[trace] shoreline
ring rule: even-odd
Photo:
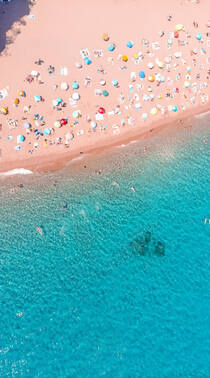
[[[164,131],[173,131],[178,127],[180,127],[178,121],[181,120],[185,123],[180,126],[186,128],[188,124],[194,122],[198,119],[206,117],[210,114],[210,103],[202,108],[200,107],[196,108],[192,115],[192,108],[182,113],[182,117],[178,116],[174,119],[170,117],[158,121],[154,124],[151,123],[147,125],[146,130],[139,130],[137,126],[133,131],[132,135],[127,136],[130,130],[125,130],[125,132],[117,136],[115,141],[111,143],[109,140],[97,147],[87,146],[83,149],[79,148],[75,151],[69,151],[58,153],[54,157],[52,162],[51,156],[46,156],[42,157],[42,161],[40,163],[40,157],[36,156],[29,157],[26,161],[26,159],[15,161],[4,163],[4,168],[0,166],[0,176],[9,176],[7,172],[21,170],[31,171],[31,173],[43,173],[59,171],[71,164],[75,164],[86,158],[84,157],[92,158],[96,156],[100,158],[100,155],[122,145],[126,146],[133,142],[137,142],[143,140],[148,140]],[[5,165],[7,166],[5,171]],[[21,175],[26,173],[20,173]]]

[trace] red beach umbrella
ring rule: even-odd
[[[100,114],[104,114],[105,113],[105,109],[102,107],[101,106],[98,110],[98,111]]]
[[[63,118],[63,119],[60,120],[61,125],[63,126],[67,124],[67,120]]]
[[[174,38],[178,38],[179,36],[179,35],[178,31],[175,31],[174,34]]]

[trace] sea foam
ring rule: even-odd
[[[23,168],[18,168],[16,169],[15,169],[5,172],[0,173],[0,176],[5,176],[20,175],[24,175],[33,174],[33,172],[29,170],[27,170]]]

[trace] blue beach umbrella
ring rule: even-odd
[[[115,47],[113,44],[112,44],[108,46],[108,51],[114,51]]]
[[[42,101],[42,97],[39,95],[35,95],[34,98],[35,102],[41,102]]]
[[[92,62],[89,57],[85,57],[84,60],[84,62],[88,65],[90,65]]]
[[[72,84],[72,88],[74,89],[78,89],[79,87],[79,85],[77,81],[74,81]]]
[[[145,78],[145,72],[144,71],[140,71],[139,74],[140,79],[141,78]]]
[[[173,111],[176,112],[177,112],[178,109],[177,106],[173,106]]]
[[[49,134],[50,136],[51,132],[49,128],[45,128],[47,129],[44,129],[44,134],[48,136]]]
[[[63,102],[62,98],[57,97],[59,98],[56,99],[57,105],[58,105],[62,103]]]
[[[17,143],[24,142],[25,138],[23,135],[18,135],[17,138]]]
[[[133,43],[132,41],[128,41],[126,44],[127,47],[132,48],[134,44]]]
[[[201,33],[197,33],[196,38],[198,39],[196,40],[201,40],[202,38],[202,34]]]
[[[118,81],[116,80],[112,80],[113,87],[114,85],[115,87],[118,86]]]
[[[109,94],[109,92],[105,90],[104,89],[102,93],[103,95],[103,96],[107,97]]]

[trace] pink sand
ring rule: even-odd
[[[81,152],[86,153],[121,143],[130,139],[150,135],[150,129],[157,130],[187,116],[204,112],[210,109],[208,98],[210,94],[208,72],[210,65],[208,60],[210,56],[210,38],[206,34],[209,30],[207,26],[210,7],[209,0],[201,0],[199,5],[187,0],[149,0],[145,1],[129,0],[108,0],[104,2],[97,0],[79,0],[75,1],[61,0],[38,0],[30,11],[36,17],[32,20],[25,16],[26,26],[20,26],[22,32],[16,36],[15,42],[7,47],[0,58],[0,89],[8,88],[8,97],[0,101],[0,108],[7,105],[10,112],[7,116],[0,114],[1,134],[1,143],[0,172],[16,168],[26,168],[35,170],[54,169],[63,165]],[[41,129],[54,127],[54,122],[58,119],[69,117],[68,125],[55,130],[54,134],[47,138],[48,142],[60,137],[65,141],[65,134],[73,131],[74,137],[68,149],[62,144],[45,147],[43,137],[36,141],[33,133],[27,134],[23,126],[24,122],[30,122],[34,128],[33,113],[43,114],[46,125]],[[138,93],[140,98],[138,102],[143,106],[139,112],[134,105],[126,110],[124,105],[129,105],[128,96],[132,97],[137,91],[135,85],[144,83],[144,89]],[[98,126],[95,134],[85,116],[89,115],[94,122],[98,107],[104,107],[106,111],[103,121],[96,121]],[[190,101],[194,94],[192,88],[184,88],[188,66],[192,67],[190,84],[197,82],[199,86],[194,105]],[[69,98],[73,92],[71,85],[74,80],[78,81],[80,86],[77,91],[81,97],[76,108],[69,106]],[[156,116],[150,116],[150,109],[157,106],[164,107],[170,105],[179,107],[177,112],[170,111],[163,115],[160,110]],[[172,49],[167,49],[168,32],[174,32],[177,24],[184,24],[184,31],[179,31],[179,38],[173,38]],[[44,84],[40,84],[36,81],[30,84],[25,81],[26,76],[33,70],[39,71]],[[22,0],[15,0],[10,5],[0,6],[0,11],[5,8],[7,17],[2,17],[2,22],[7,22],[12,7],[21,6]],[[62,98],[68,105],[61,111],[52,110],[52,100],[58,97]],[[170,72],[167,71],[166,64],[162,70],[157,65],[156,58],[163,61],[166,56],[173,56]],[[165,76],[166,82],[157,87],[157,81],[150,83],[147,75],[158,73]],[[126,100],[120,107],[121,115],[107,115],[119,103],[118,98],[122,92]],[[85,65],[80,55],[80,49],[89,48],[92,64]],[[137,74],[133,94],[129,94],[130,74],[134,70]],[[151,86],[155,99],[148,103],[141,100],[144,93],[150,94],[147,86]],[[82,115],[77,126],[69,127],[74,122],[72,111],[80,109]],[[26,139],[21,145],[21,151],[15,151],[16,139],[19,134],[25,135]],[[94,88],[106,89],[109,93],[109,97],[95,96]],[[18,119],[18,127],[10,131],[6,121],[13,118]],[[145,59],[138,64],[134,64],[133,54],[141,51]],[[91,88],[84,88],[83,79],[88,76],[92,77],[93,83]],[[62,91],[59,86],[63,80],[70,85],[69,91]],[[47,68],[50,64],[55,67],[56,76],[49,76]],[[174,98],[168,99],[165,93],[173,93],[173,88],[179,88],[179,93],[175,94]],[[94,58],[93,50],[103,49],[103,57]],[[32,105],[31,114],[24,115],[23,110],[24,105]],[[34,97],[39,93],[45,101],[39,104],[34,102]],[[68,76],[60,76],[60,67],[68,67]],[[117,46],[113,52],[107,52],[107,46],[114,42]],[[119,54],[128,56],[128,62],[124,63],[118,59]],[[102,36],[105,31],[111,37],[108,42],[103,41]],[[11,103],[17,96],[21,103],[15,108]],[[142,46],[142,38],[149,40],[150,44],[148,48]],[[153,51],[152,42],[159,42],[161,48]],[[108,72],[107,75],[97,74],[97,68],[102,68]],[[145,71],[146,77],[142,82],[138,75],[141,70]],[[44,59],[44,64],[40,66],[33,64],[39,58]],[[18,89],[26,91],[26,98],[18,96]],[[141,116],[146,111],[149,115],[148,120],[144,123]],[[113,88],[112,79],[119,80],[119,88]],[[99,124],[108,125],[106,131],[100,132]],[[195,35],[199,32],[203,37],[203,43],[197,40]],[[133,125],[127,124],[130,116],[136,118]],[[81,70],[75,67],[75,62],[82,62],[83,66]],[[133,48],[129,48],[125,45],[129,40],[134,42]],[[148,62],[153,62],[155,66],[151,71],[147,66]],[[179,51],[183,54],[181,58],[175,58],[174,53]],[[113,125],[118,125],[119,133],[115,135]],[[110,64],[106,59],[113,56],[114,64]],[[179,40],[189,43],[185,46],[179,46]],[[197,54],[191,55],[190,50],[197,48]],[[106,79],[106,86],[102,87],[99,82]],[[13,137],[12,141],[5,140],[9,134]],[[207,97],[202,105],[201,94]],[[121,119],[125,119],[125,126],[120,126]],[[199,88],[202,82],[206,83],[206,88]],[[182,74],[180,80],[175,80],[178,73]],[[164,37],[159,36],[160,29],[164,31]],[[84,130],[84,135],[76,135],[80,130]],[[39,144],[37,149],[32,146],[35,141]],[[58,89],[53,91],[52,86],[58,84]],[[198,28],[193,26],[193,21],[198,22]],[[172,20],[168,21],[168,14],[172,14]],[[33,155],[28,154],[30,149],[34,150]],[[202,47],[207,53],[201,54]],[[152,52],[155,56],[149,56],[148,52]],[[124,65],[126,70],[118,69]],[[200,79],[195,78],[200,72]],[[181,110],[183,104],[187,109]],[[192,59],[196,59],[194,67]],[[173,67],[178,62],[178,68]],[[157,98],[162,93],[162,99]],[[186,60],[185,65],[181,59]],[[166,80],[170,77],[172,82]],[[26,120],[21,119],[25,116]]]

